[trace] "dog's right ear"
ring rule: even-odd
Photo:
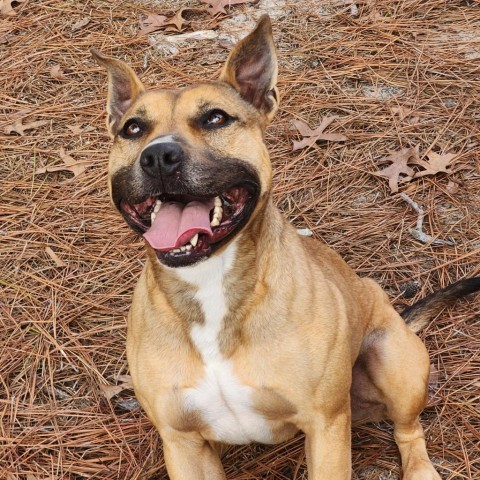
[[[107,70],[108,74],[107,126],[110,136],[113,138],[117,130],[120,120],[133,103],[138,96],[146,90],[132,69],[121,60],[103,55],[95,49],[90,49],[92,55],[97,62]]]

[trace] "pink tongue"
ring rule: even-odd
[[[214,205],[214,199],[203,202],[197,201],[190,202],[185,205],[181,203],[173,202],[162,203],[161,207],[152,226],[143,236],[154,249],[159,250],[170,250],[174,248],[178,248],[186,243],[198,233],[205,233],[211,236],[212,232],[210,225],[210,212]]]

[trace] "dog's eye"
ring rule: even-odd
[[[219,109],[215,109],[206,113],[201,120],[202,125],[207,128],[212,128],[224,126],[231,122],[232,118],[225,112]]]
[[[126,128],[125,132],[129,135],[137,135],[141,130],[140,126],[136,123],[132,123]]]
[[[225,123],[227,119],[225,114],[218,110],[216,111],[211,112],[207,119],[206,123],[210,125],[220,125]]]
[[[135,138],[139,138],[143,134],[144,130],[143,123],[136,119],[129,119],[125,124],[123,128],[120,133],[122,137],[130,139]]]

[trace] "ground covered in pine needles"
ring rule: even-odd
[[[126,316],[132,292],[144,260],[143,242],[132,233],[110,205],[105,181],[109,143],[104,124],[106,73],[91,60],[90,46],[128,61],[148,86],[178,87],[217,76],[233,40],[248,30],[261,11],[271,12],[280,61],[281,110],[266,134],[275,170],[274,197],[291,222],[335,248],[359,274],[377,279],[399,309],[456,279],[480,274],[480,5],[478,1],[411,0],[407,1],[259,1],[227,7],[227,13],[214,17],[204,11],[184,11],[183,33],[211,31],[173,44],[163,35],[178,35],[175,31],[138,35],[139,19],[153,13],[172,17],[182,6],[206,8],[200,1],[23,0],[18,2],[0,1],[0,146],[0,291],[0,478],[26,480],[67,479],[166,479],[160,438],[136,402],[129,384],[125,354]],[[430,455],[444,479],[480,479],[480,309],[478,296],[446,311],[421,334],[429,349],[433,369],[430,404],[423,415]],[[224,458],[228,479],[306,479],[303,440],[300,436],[281,446],[236,446]],[[388,422],[353,429],[354,479],[399,479],[399,459]],[[387,179],[372,174],[390,165],[386,157],[407,148],[418,151],[420,161],[454,154],[447,171],[400,182],[398,193],[392,192]],[[302,140],[292,122],[302,120],[313,128],[330,116],[336,116],[325,132],[338,135],[292,152],[293,142]],[[417,214],[408,198],[424,210],[423,241],[418,239]]]

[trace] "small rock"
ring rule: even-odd
[[[416,281],[412,281],[401,286],[401,295],[405,298],[411,298],[415,296],[418,292],[420,288],[420,284]]]
[[[307,228],[303,228],[305,229],[297,229],[297,234],[304,236],[308,236],[309,237],[313,236],[313,232],[309,229]]]

